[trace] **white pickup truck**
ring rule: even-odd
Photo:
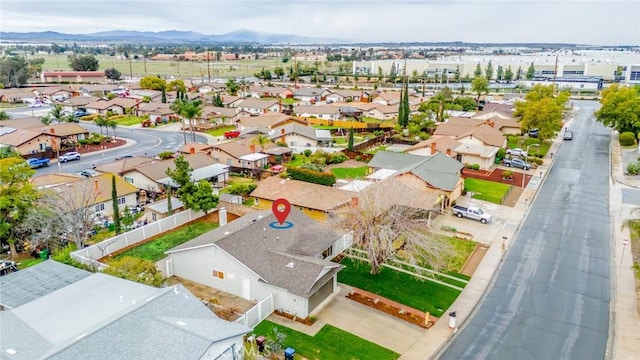
[[[486,212],[479,208],[475,207],[467,207],[456,205],[452,206],[453,214],[459,218],[466,217],[472,219],[477,220],[484,224],[489,223],[492,219],[492,215]]]

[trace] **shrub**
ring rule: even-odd
[[[228,189],[229,193],[235,195],[246,196],[250,194],[257,186],[257,184],[251,183],[238,183],[231,185]]]
[[[297,156],[296,154],[292,154],[291,160],[296,160]]]
[[[303,153],[305,157],[310,157],[312,153],[312,151],[308,149],[306,149]]]
[[[626,172],[630,175],[638,175],[640,172],[640,163],[636,162],[632,163],[629,163],[626,167]]]
[[[497,153],[496,156],[497,159],[502,160],[506,157],[506,150],[504,148],[500,148]]]
[[[277,141],[276,144],[277,146],[284,147],[288,147],[288,144],[284,141]]]
[[[158,157],[163,160],[170,159],[173,155],[174,153],[171,151],[163,151],[159,153],[158,152]]]
[[[321,172],[324,170],[324,166],[320,164],[314,163],[305,163],[300,166],[301,168],[308,169],[314,171]]]
[[[478,164],[473,164],[472,166],[471,164],[471,169],[475,170],[479,170],[480,169],[480,165]]]
[[[507,170],[506,170],[502,172],[502,178],[505,179],[511,179],[513,176],[513,171]]]
[[[619,135],[619,142],[621,146],[631,146],[635,144],[635,136],[633,132],[624,132]]]
[[[362,159],[360,155],[356,155],[355,158],[356,161],[361,161]]]
[[[336,182],[336,178],[334,174],[315,171],[307,169],[301,168],[290,168],[286,171],[291,179],[303,181],[329,186],[333,186]]]

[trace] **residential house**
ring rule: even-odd
[[[329,105],[299,105],[293,107],[293,112],[296,116],[303,117],[312,117],[321,119],[332,120],[338,120],[341,114],[339,108]]]
[[[45,71],[41,73],[41,81],[45,83],[64,83],[62,82],[71,83],[106,83],[107,81],[104,71]]]
[[[38,87],[33,89],[33,91],[36,95],[38,99],[47,99],[53,101],[63,101],[72,97],[73,91],[68,89],[64,89],[60,87],[54,86],[47,86],[45,87]]]
[[[367,111],[367,116],[377,119],[382,120],[391,120],[397,117],[399,112],[399,105],[383,105],[374,107]]]
[[[86,105],[96,101],[100,98],[92,96],[74,96],[63,101],[58,104],[63,105],[63,110],[71,113],[79,109],[85,109]]]
[[[177,119],[178,117],[175,112],[171,108],[171,104],[154,102],[145,103],[143,102],[138,104],[137,109],[138,116],[148,116],[149,120],[156,123],[161,122],[168,122],[173,119]]]
[[[4,127],[6,128],[25,129],[29,129],[33,128],[42,127],[43,125],[41,118],[37,117],[27,117],[25,118],[16,118],[8,120],[4,120],[0,121],[0,128]]]
[[[221,98],[224,107],[232,108],[236,108],[242,102],[246,100],[246,98],[244,97],[228,95],[222,95]]]
[[[110,93],[114,92],[124,92],[128,90],[124,85],[104,84],[83,84],[81,85],[70,85],[71,88],[80,93],[79,97],[80,96],[95,96],[100,98],[105,97]]]
[[[433,136],[427,140],[422,141],[412,146],[403,152],[414,155],[429,156],[433,155],[437,152],[443,153],[450,157],[454,157],[455,158],[457,154],[453,150],[458,147],[461,143],[457,140],[453,138],[445,136]]]
[[[3,359],[27,360],[34,359],[48,359],[55,360],[89,358],[150,360],[162,358],[203,359],[237,358],[235,354],[242,354],[243,338],[251,329],[239,323],[233,323],[220,319],[197,298],[181,285],[157,288],[126,280],[99,272],[93,273],[51,260],[46,261],[0,278],[0,300],[6,311],[0,311],[0,341],[3,345]]]
[[[312,87],[303,87],[294,90],[294,98],[303,102],[308,103],[314,103],[325,100],[325,97],[329,95],[330,91],[327,89]]]
[[[473,119],[482,120],[487,124],[502,132],[503,134],[508,135],[520,135],[522,132],[521,126],[519,120],[507,114],[495,111],[492,111],[487,113],[481,113],[473,117]]]
[[[246,215],[168,251],[167,267],[169,272],[177,276],[257,302],[272,296],[275,308],[300,318],[306,318],[333,294],[337,291],[337,274],[343,266],[330,260],[352,243],[352,233],[340,234],[325,225],[317,222],[293,207],[283,227],[279,224],[271,210],[258,212]]]
[[[499,147],[480,145],[482,144],[474,144],[462,143],[452,150],[456,153],[455,159],[464,164],[479,165],[479,169],[484,170],[489,170],[494,166],[496,157]]]
[[[254,142],[255,137],[247,137],[235,141],[220,143],[213,146],[212,156],[216,161],[229,166],[231,171],[251,173],[256,173],[263,169],[268,165],[268,161],[269,155],[258,152],[257,150],[263,151],[264,149],[256,149],[257,146]],[[265,149],[275,145],[273,144],[268,144]]]
[[[70,178],[68,182],[61,183],[57,182],[62,177],[56,177],[54,183],[50,178],[40,179],[40,175],[33,178],[33,183],[41,188],[45,188],[58,196],[64,203],[66,207],[74,207],[75,209],[86,208],[93,208],[94,215],[102,217],[108,217],[112,216],[114,211],[112,199],[112,178],[113,174],[102,174],[89,178],[82,177]],[[134,186],[116,175],[117,202],[121,211],[126,205],[130,208],[137,206],[137,197],[138,189]],[[42,175],[46,177],[50,175]]]
[[[339,89],[334,90],[329,90],[330,94],[326,96],[326,102],[328,103],[341,102],[339,103],[354,102],[367,102],[371,94],[369,90],[359,90]]]
[[[294,123],[306,126],[306,122],[301,119],[287,115],[274,113],[270,113],[264,115],[247,117],[243,117],[237,120],[236,123],[237,127],[244,133],[249,133],[251,129],[259,127],[267,129],[274,129],[274,128]]]
[[[304,212],[308,216],[314,219],[323,221],[327,220],[330,214],[346,207],[351,203],[352,193],[329,186],[321,185],[302,181],[285,179],[276,176],[272,176],[259,182],[257,188],[249,195],[254,199],[256,207],[260,209],[271,209],[273,202],[280,198],[286,198],[290,203],[292,207]]]
[[[131,113],[135,114],[140,101],[135,99],[121,98],[114,98],[110,100],[106,100],[102,99],[86,105],[85,106],[86,111],[90,114],[105,114],[109,111],[115,114],[124,114]]]
[[[251,114],[252,115],[258,115],[265,114],[271,112],[277,113],[281,112],[282,105],[276,100],[264,100],[253,98],[248,98],[241,102],[237,106],[238,108]]]
[[[81,140],[89,138],[90,134],[89,130],[76,123],[58,123],[60,124],[45,125],[41,125],[30,129],[33,130],[38,130],[52,138],[53,146],[53,150],[61,149],[61,148],[74,146]]]
[[[47,134],[39,130],[25,129],[17,129],[9,127],[2,127],[0,130],[0,146],[9,148],[24,156],[40,153],[52,148],[53,146],[52,138]]]
[[[183,154],[189,154],[202,153],[207,155],[210,156],[212,151],[212,145],[211,145],[204,143],[187,143],[179,148],[176,153]]]
[[[142,102],[146,96],[152,101],[160,102],[162,97],[162,91],[158,90],[140,89],[135,89],[131,90],[125,96],[121,96],[128,98],[137,100],[140,102]]]
[[[293,98],[294,92],[290,89],[286,87],[261,86],[260,86],[253,86],[251,89],[251,96],[257,98],[281,98],[279,99]]]
[[[506,138],[502,132],[494,127],[496,125],[490,120],[486,121],[480,120],[461,118],[450,118],[444,123],[440,123],[434,132],[434,136],[444,136],[452,138],[463,144],[472,146],[466,147],[459,146],[452,150],[457,152],[461,151],[464,152],[464,158],[460,152],[455,156],[458,160],[464,163],[475,164],[479,164],[482,169],[489,169],[495,162],[495,154],[497,154],[497,148],[504,148],[507,143]],[[496,148],[495,151],[486,147]],[[494,154],[493,158],[486,156],[490,156]],[[473,154],[474,150],[478,153]]]
[[[102,165],[97,166],[95,170],[101,173],[112,173],[121,176],[129,171],[130,171],[141,165],[153,162],[158,160],[154,158],[139,156],[132,156],[134,157],[126,158],[122,159]],[[125,177],[122,178],[129,183],[133,183],[132,179]]]
[[[197,89],[199,93],[203,94],[214,93],[215,93],[219,94],[224,92],[228,89],[227,88],[226,84],[222,83],[213,82],[209,83],[204,83],[199,85]]]
[[[401,95],[400,91],[382,91],[384,92],[379,92],[373,96],[371,102],[382,105],[397,105],[401,102],[400,95]]]
[[[37,96],[30,90],[22,88],[10,88],[8,89],[0,89],[0,102],[5,103],[31,103],[36,101]]]
[[[175,170],[175,164],[173,159],[166,160],[155,160],[141,164],[130,170],[123,172],[122,176],[127,182],[132,184],[136,187],[152,194],[163,193],[167,184],[173,185],[166,173],[167,169]],[[197,181],[205,179],[214,183],[225,183],[228,179],[228,170],[215,160],[205,154],[196,152],[196,153],[183,156],[193,170],[192,175],[192,180]]]
[[[144,220],[151,222],[159,220],[171,215],[171,213],[176,213],[184,210],[184,205],[181,200],[177,198],[172,196],[170,202],[171,206],[169,208],[169,201],[167,198],[160,200],[148,204],[143,208],[145,209]]]
[[[292,147],[329,147],[332,143],[332,138],[329,130],[316,129],[311,127],[294,123],[290,123],[274,128],[270,138],[273,142],[283,142]]]
[[[438,202],[431,204],[431,208],[444,208],[461,196],[464,185],[464,181],[461,175],[461,171],[464,165],[440,152],[430,156],[415,155],[383,151],[376,153],[368,164],[373,172],[366,179],[377,181],[384,180],[390,177],[396,177],[407,186],[424,190],[430,198]],[[432,196],[435,194],[442,194],[445,196]]]

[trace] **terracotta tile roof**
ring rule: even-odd
[[[286,198],[293,206],[308,208],[326,212],[343,206],[349,203],[352,197],[352,193],[332,187],[321,185],[295,180],[289,180],[283,179],[277,176],[273,176],[258,183],[258,187],[249,195],[253,197],[270,200],[275,200],[279,198]]]

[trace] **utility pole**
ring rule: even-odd
[[[128,61],[129,59],[130,75],[130,80],[133,81],[132,67],[131,56],[129,56],[129,57]]]
[[[209,84],[211,82],[211,78],[210,63],[210,53],[208,50],[206,54],[207,60],[207,64],[208,80]]]
[[[557,71],[558,59],[560,52],[558,49],[555,60],[553,77],[552,88],[552,96],[555,96],[555,86],[557,74]]]

